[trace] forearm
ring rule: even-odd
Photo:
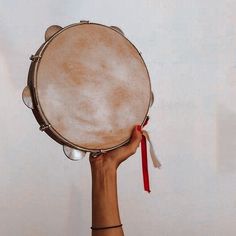
[[[92,226],[98,228],[109,227],[119,225],[121,224],[119,213],[117,191],[117,177],[116,173],[117,169],[122,162],[126,160],[129,156],[133,155],[138,147],[140,142],[142,138],[141,126],[137,125],[133,130],[129,143],[118,148],[105,153],[95,158],[90,155],[90,160],[92,176]],[[103,230],[92,230],[92,236],[124,236],[122,227],[118,227],[116,228],[111,228]]]
[[[92,223],[93,227],[106,227],[113,226],[121,224],[119,213],[117,191],[116,171],[109,169],[107,170],[103,168],[99,168],[95,167],[97,168],[92,169]],[[123,236],[124,234],[121,226],[117,228],[114,228],[102,230],[92,230],[92,236]]]

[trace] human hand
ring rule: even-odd
[[[98,168],[102,168],[105,170],[116,170],[122,162],[129,158],[129,157],[135,153],[142,139],[142,134],[141,127],[142,126],[138,125],[134,127],[134,128],[129,142],[123,146],[120,147],[102,154],[97,157],[92,157],[90,154],[90,162],[92,170],[92,171]]]

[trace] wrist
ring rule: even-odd
[[[95,175],[101,177],[105,176],[109,176],[111,177],[116,176],[117,168],[112,161],[101,155],[102,156],[100,156],[96,158],[91,158],[90,161],[91,171],[93,177]]]
[[[113,183],[117,181],[116,180],[117,174],[116,169],[110,168],[105,168],[101,166],[91,166],[91,168],[92,182],[94,183],[98,182],[102,180],[102,184],[104,182],[109,182]]]

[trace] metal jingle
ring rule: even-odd
[[[58,25],[53,25],[49,27],[48,27],[45,33],[45,41],[46,41],[59,31],[64,28]]]
[[[83,159],[85,157],[86,153],[86,152],[76,149],[69,147],[65,145],[63,145],[63,149],[64,153],[69,159],[73,161],[77,161]]]
[[[26,86],[23,91],[22,94],[22,99],[24,103],[28,108],[33,109],[34,107],[33,108],[33,103],[30,90],[28,86]]]
[[[150,104],[149,107],[151,107],[153,105],[154,101],[154,95],[152,91],[151,92]]]
[[[111,28],[117,31],[123,35],[126,35],[124,33],[119,27],[115,26],[110,26]]]

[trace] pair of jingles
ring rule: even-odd
[[[125,144],[129,141],[132,129],[136,123],[143,126],[147,123],[149,109],[154,100],[148,71],[140,52],[136,48],[124,35],[120,28],[113,26],[107,26],[86,21],[82,21],[63,28],[56,25],[50,26],[45,32],[45,41],[35,54],[29,58],[32,60],[29,71],[27,85],[23,91],[23,100],[26,106],[31,109],[40,126],[40,130],[45,132],[53,139],[62,145],[65,155],[72,160],[82,159],[88,151],[95,158],[100,154],[119,147]],[[141,143],[144,189],[150,193],[148,173],[146,139],[150,141],[147,132],[144,131]],[[150,142],[150,153],[155,167],[161,167],[155,155],[153,148]]]

